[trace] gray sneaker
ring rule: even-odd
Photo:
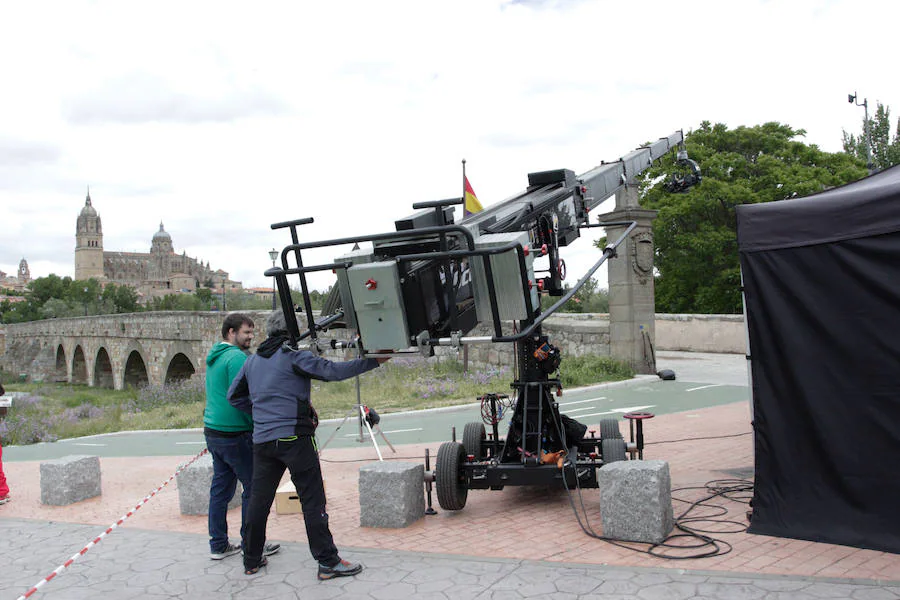
[[[221,560],[228,557],[241,552],[241,547],[230,543],[222,550],[217,552],[211,552],[209,557],[213,560]]]
[[[276,543],[267,543],[264,547],[263,556],[269,556],[278,553],[280,550],[280,544]]]

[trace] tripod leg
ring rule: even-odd
[[[360,415],[363,417],[362,420],[365,425],[377,454],[380,461],[384,461],[379,447],[376,440],[372,429],[368,422],[365,418],[364,408],[361,406],[359,406]]]
[[[392,444],[390,442],[386,437],[384,433],[381,429],[380,426],[376,426],[377,429],[382,438],[385,442],[390,448],[393,453],[396,453],[396,451]]]
[[[332,440],[356,409],[354,407],[346,414],[336,428],[329,437],[323,445],[319,447],[318,452],[320,454]]]

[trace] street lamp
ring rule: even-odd
[[[226,292],[225,283],[226,279],[223,275],[222,278],[222,308],[223,312],[227,312],[226,299]]]
[[[83,298],[84,310],[84,315],[87,316],[88,314],[87,303],[88,305],[87,297],[88,299],[88,293],[89,289],[85,286],[83,289],[84,294]]]
[[[848,94],[848,102],[852,104],[854,103],[858,106],[863,106],[865,112],[864,131],[865,129],[866,145],[867,167],[871,175],[874,168],[871,157],[871,148],[870,127],[868,115],[867,99],[864,99],[864,103],[859,103],[858,100],[857,93],[855,92],[852,94]]]
[[[272,310],[275,311],[276,309],[276,297],[275,290],[276,288],[274,274],[271,281],[273,286],[272,291]],[[278,253],[273,247],[268,253],[271,260],[273,268],[275,267],[276,259],[278,257]]]

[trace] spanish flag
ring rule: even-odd
[[[464,217],[481,211],[483,208],[467,178],[464,175]]]

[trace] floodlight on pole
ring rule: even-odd
[[[276,293],[275,279],[273,275],[272,280],[272,310],[275,311],[276,309]],[[278,256],[278,251],[272,248],[268,253],[271,260],[273,268],[275,267],[276,260]]]
[[[864,98],[863,104],[858,102],[858,96],[856,92],[852,94],[848,94],[848,102],[857,106],[863,106],[865,116],[864,129],[866,140],[865,142],[866,146],[867,168],[871,173],[874,168],[871,156],[871,149],[870,126],[868,112],[867,98]]]

